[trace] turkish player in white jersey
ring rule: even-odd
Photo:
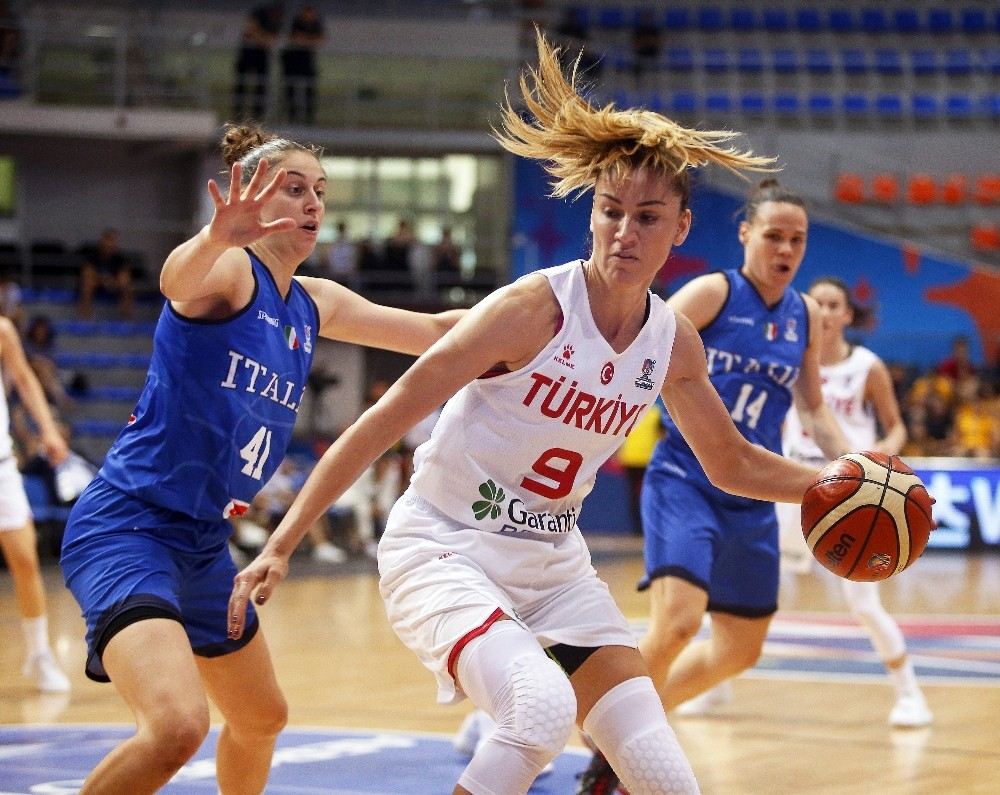
[[[845,339],[844,330],[859,321],[857,308],[852,303],[847,285],[835,277],[822,277],[814,282],[808,292],[820,306],[823,323],[823,342],[820,352],[823,397],[851,444],[851,449],[879,451],[890,455],[897,454],[906,442],[906,431],[887,368],[878,356],[864,347],[852,345]],[[856,582],[838,578],[847,603],[853,615],[865,628],[896,689],[897,698],[889,717],[890,725],[899,728],[921,727],[931,723],[932,715],[917,682],[901,630],[882,605],[877,582]],[[778,505],[782,558],[788,568],[801,573],[809,572],[813,558],[803,538],[799,513],[793,505]],[[827,461],[793,409],[787,416],[783,434],[783,447],[786,455],[801,462],[822,466]],[[878,426],[883,429],[883,437],[878,437]]]
[[[37,552],[36,531],[11,441],[8,403],[4,391],[0,388],[0,545],[13,582],[27,650],[23,674],[32,678],[37,688],[44,692],[64,692],[70,690],[70,682],[58,665],[49,645],[46,601]],[[52,465],[56,466],[64,461],[68,454],[67,445],[55,422],[41,386],[26,358],[16,327],[8,318],[0,317],[0,363],[4,375],[8,376],[16,388],[18,396],[38,426],[40,446]]]
[[[714,484],[730,491],[770,501],[798,501],[817,471],[750,444],[737,430],[707,375],[705,351],[693,326],[649,291],[672,246],[683,243],[691,224],[689,167],[715,162],[734,169],[760,168],[772,162],[724,146],[734,133],[685,129],[654,112],[592,107],[562,73],[557,54],[539,33],[539,65],[520,82],[533,121],[506,105],[497,139],[508,151],[542,161],[554,180],[553,196],[593,191],[591,256],[525,276],[476,305],[328,449],[258,558],[236,577],[230,607],[232,637],[240,637],[248,600],[263,604],[287,573],[289,558],[311,523],[379,456],[419,420],[448,401],[430,441],[418,450],[411,486],[393,508],[379,548],[380,587],[394,631],[437,678],[439,700],[451,703],[467,696],[496,720],[496,730],[478,747],[453,792],[498,795],[525,793],[544,766],[562,751],[577,722],[603,751],[632,795],[698,792],[695,776],[668,722],[627,622],[593,568],[576,517],[597,471],[660,394]]]

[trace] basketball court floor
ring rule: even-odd
[[[1000,783],[1000,557],[930,551],[908,571],[883,585],[883,600],[900,621],[936,722],[929,729],[891,730],[886,721],[894,697],[866,637],[845,612],[837,583],[823,572],[783,578],[782,602],[760,664],[734,683],[734,699],[707,717],[670,717],[706,795],[998,793]],[[291,576],[263,612],[262,622],[290,708],[290,725],[279,741],[268,793],[370,793],[418,795],[449,792],[465,762],[449,740],[471,706],[441,707],[435,703],[432,678],[392,634],[385,619],[372,563],[323,568],[303,556],[294,558]],[[0,582],[0,793],[76,793],[85,774],[130,728],[130,716],[111,686],[92,683],[83,676],[83,622],[53,563],[46,567],[54,648],[74,684],[69,696],[39,695],[19,674],[23,647],[10,581],[4,572]],[[642,567],[636,539],[598,536],[590,539],[596,565],[640,634],[649,612],[646,597],[633,589]],[[168,793],[213,793],[214,731],[199,753],[164,790]],[[554,771],[537,782],[531,793],[572,793],[587,756],[577,744],[559,758]]]

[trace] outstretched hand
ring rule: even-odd
[[[244,247],[269,234],[294,229],[296,225],[295,219],[286,217],[267,222],[261,220],[261,211],[266,202],[274,195],[284,182],[287,172],[283,168],[279,169],[265,187],[261,188],[269,169],[268,160],[262,159],[246,187],[241,189],[242,167],[238,161],[232,165],[230,186],[228,196],[224,197],[221,190],[215,180],[208,180],[208,190],[214,206],[214,214],[209,226],[209,235],[211,239],[229,247]]]
[[[228,613],[228,638],[235,640],[241,638],[245,627],[246,612],[248,601],[252,598],[257,605],[262,605],[269,599],[277,585],[288,575],[288,562],[286,558],[269,552],[265,549],[249,565],[236,575],[229,602]]]

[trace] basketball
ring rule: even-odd
[[[906,569],[920,557],[927,545],[930,533],[935,527],[932,517],[932,499],[922,482],[900,458],[875,452],[845,454],[824,467],[804,494],[801,506],[802,530],[810,550],[821,565],[839,576],[855,581],[867,582],[884,580]]]

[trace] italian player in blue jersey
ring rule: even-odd
[[[668,711],[757,663],[771,618],[776,611],[779,582],[778,524],[773,503],[729,494],[713,485],[669,412],[664,415],[664,435],[655,450],[645,475],[641,500],[646,575],[639,586],[651,594],[650,628],[639,645],[663,704]],[[769,178],[750,194],[738,233],[745,254],[742,267],[693,279],[667,301],[694,324],[705,346],[709,376],[738,430],[751,444],[781,454],[781,426],[793,400],[817,443],[830,460],[850,450],[847,441],[823,400],[818,352],[823,340],[819,305],[791,287],[805,252],[809,220],[803,199]],[[598,752],[590,764],[581,793],[613,792],[618,780],[611,766]],[[706,610],[712,615],[710,639],[692,644]]]
[[[159,284],[167,300],[156,328],[151,364],[139,402],[96,477],[72,509],[63,541],[61,564],[66,582],[81,606],[87,625],[87,676],[98,681],[111,681],[136,717],[137,733],[109,753],[86,779],[82,792],[153,792],[163,786],[200,746],[209,729],[209,698],[225,717],[216,752],[218,786],[222,793],[260,793],[266,784],[275,738],[286,722],[287,708],[255,617],[240,640],[227,637],[227,603],[236,569],[228,553],[229,519],[242,513],[285,456],[318,336],[418,355],[450,328],[462,312],[427,315],[374,305],[333,281],[295,276],[298,266],[313,253],[323,218],[325,177],[316,149],[270,135],[254,126],[229,126],[221,146],[232,176],[227,196],[213,180],[207,186],[215,211],[209,224],[167,256]]]

